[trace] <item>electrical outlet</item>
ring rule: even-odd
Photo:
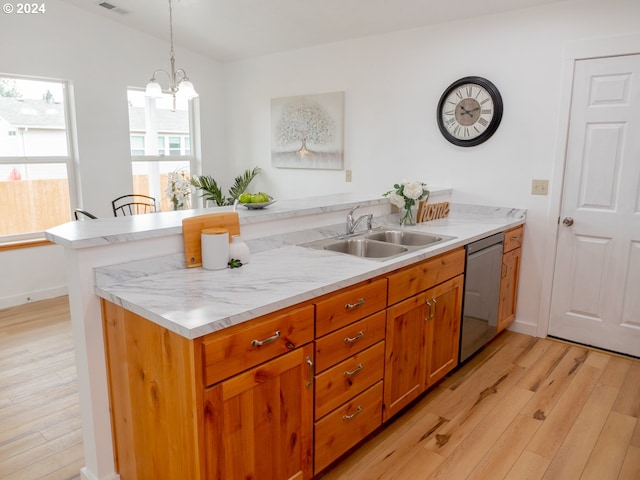
[[[548,183],[549,181],[545,179],[533,179],[532,182],[532,186],[531,193],[534,195],[547,195],[548,193]]]
[[[351,182],[352,180],[352,170],[345,170],[345,182]]]

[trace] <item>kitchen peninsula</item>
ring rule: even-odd
[[[235,331],[259,317],[276,319],[281,312],[292,321],[291,333],[300,326],[302,340],[293,342],[301,346],[302,364],[314,355],[309,343],[313,338],[313,325],[309,326],[310,304],[317,310],[320,301],[349,288],[376,288],[372,280],[459,249],[471,241],[524,224],[524,210],[452,205],[450,217],[418,225],[414,229],[455,238],[424,249],[385,261],[365,259],[297,246],[315,239],[344,233],[344,220],[347,212],[358,204],[360,213],[374,213],[374,222],[378,225],[391,222],[396,216],[391,215],[388,200],[364,195],[344,195],[276,203],[263,211],[240,211],[241,232],[253,252],[250,263],[239,269],[214,272],[185,266],[182,243],[181,222],[183,218],[213,212],[204,209],[66,224],[47,231],[47,238],[65,247],[69,282],[69,291],[80,386],[87,465],[83,473],[85,478],[116,478],[107,383],[103,332],[99,297],[105,300],[105,308],[147,321],[192,346],[194,340]],[[210,433],[198,432],[192,444],[216,442]],[[197,447],[193,453],[195,464],[210,462]],[[205,375],[217,376],[217,370],[204,365]],[[204,345],[205,358],[213,347]],[[205,468],[199,465],[193,472],[202,472]],[[438,202],[438,191],[431,196]],[[193,414],[204,416],[202,411]]]

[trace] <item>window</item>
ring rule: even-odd
[[[70,152],[70,133],[68,117],[68,89],[65,82],[42,79],[38,80],[0,75],[0,241],[19,241],[40,237],[44,230],[71,220],[71,202],[75,200],[70,187],[73,177],[73,163]]]
[[[195,166],[195,158],[192,153],[191,146],[193,141],[192,122],[192,106],[191,101],[177,97],[174,110],[173,97],[167,93],[160,99],[145,97],[143,91],[128,89],[130,135],[134,192],[149,195],[156,199],[161,211],[171,210],[172,206],[166,191],[170,172],[180,171],[189,177]]]

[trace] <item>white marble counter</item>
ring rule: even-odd
[[[194,216],[213,213],[234,211],[232,206],[194,209],[151,214],[103,218],[92,220],[70,222],[51,228],[44,233],[48,240],[68,248],[77,249],[182,234],[182,219]],[[378,205],[389,205],[389,200],[379,195],[368,194],[341,194],[290,200],[279,200],[265,209],[252,210],[241,206],[237,207],[241,226],[294,219],[301,217],[332,212],[340,212],[360,204],[362,209]],[[450,193],[451,189],[433,188],[431,196],[445,195]]]
[[[295,245],[319,238],[345,233],[342,225],[288,234],[282,238],[257,239],[250,245],[254,253],[249,264],[237,269],[210,271],[199,268],[186,268],[183,257],[176,255],[96,269],[96,294],[188,338],[196,338],[211,332],[296,304],[422,260],[523,223],[525,218],[523,210],[453,205],[450,217],[417,225],[410,229],[455,237],[451,240],[385,261],[363,258],[332,252],[312,249]],[[378,220],[377,224],[389,224],[398,216],[390,215]]]

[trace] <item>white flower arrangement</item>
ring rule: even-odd
[[[168,174],[168,183],[164,193],[170,201],[173,210],[180,210],[188,207],[189,199],[191,192],[191,186],[190,179],[184,171],[180,170],[176,170]]]
[[[421,200],[429,196],[429,191],[426,184],[420,181],[409,179],[404,179],[401,183],[395,184],[393,189],[382,195],[389,198],[391,203],[401,209],[404,209],[404,214],[400,221],[401,224],[414,223],[412,208]]]

